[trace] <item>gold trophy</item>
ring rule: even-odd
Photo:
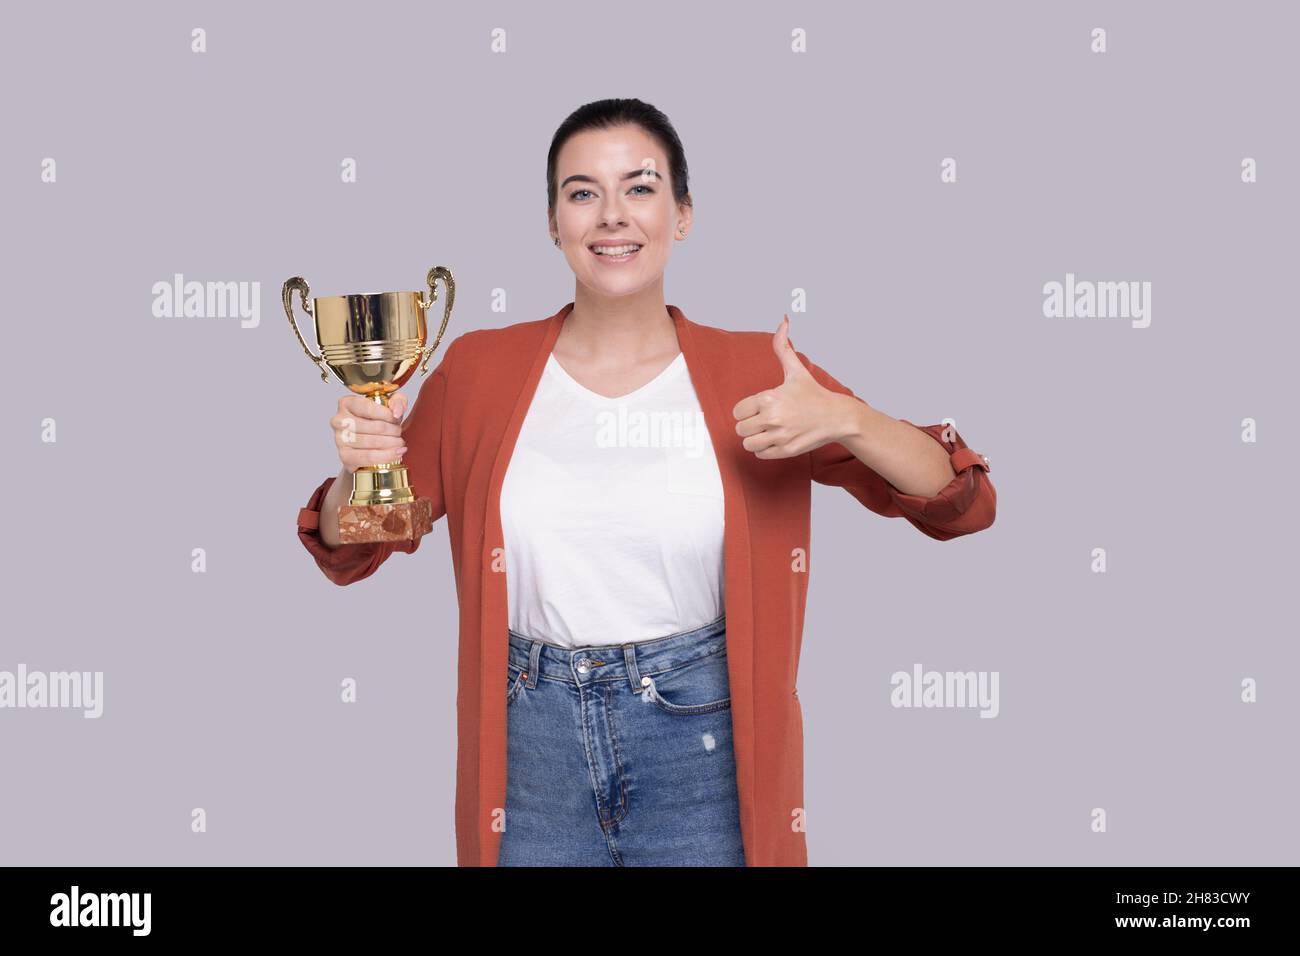
[[[310,290],[304,278],[296,276],[285,281],[281,297],[293,331],[307,356],[321,369],[322,381],[328,381],[327,370],[349,389],[382,405],[407,382],[422,359],[421,375],[427,374],[429,361],[445,330],[454,304],[454,279],[449,269],[436,265],[427,272],[428,298],[421,292],[393,292],[308,298]],[[432,529],[432,499],[417,496],[404,465],[396,461],[359,467],[353,474],[353,488],[348,504],[339,508],[340,543],[388,542],[415,539]],[[320,355],[313,354],[304,340],[293,313],[291,297],[297,289],[304,310],[313,318]],[[446,287],[446,299],[441,326],[432,344],[425,348],[427,337],[426,313],[437,300],[436,280],[441,277]]]

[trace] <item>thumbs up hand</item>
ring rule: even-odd
[[[789,319],[786,314],[773,337],[773,346],[784,373],[783,383],[743,399],[733,407],[737,434],[743,437],[742,445],[761,459],[794,457],[846,436],[854,429],[856,407],[862,404],[856,398],[832,391],[820,385],[798,357],[788,338]]]

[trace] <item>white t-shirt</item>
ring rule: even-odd
[[[682,352],[656,378],[629,394],[610,399],[582,386],[550,355],[524,421],[501,488],[501,514],[505,543],[510,628],[518,633],[566,647],[619,644],[676,634],[712,622],[723,614],[725,600],[723,554],[724,498],[716,457]]]

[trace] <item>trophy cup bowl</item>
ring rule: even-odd
[[[298,275],[285,281],[281,297],[292,328],[305,353],[320,369],[323,382],[331,372],[349,390],[387,407],[390,396],[406,384],[419,364],[422,376],[428,372],[428,362],[445,332],[454,302],[454,279],[449,269],[437,265],[427,272],[428,292],[389,292],[311,298],[306,280]],[[353,474],[353,488],[348,504],[339,507],[340,543],[392,542],[415,539],[432,529],[432,499],[419,496],[401,460],[358,467]],[[292,310],[292,293],[298,290],[303,310],[313,318],[320,355],[312,352],[303,338]],[[427,312],[437,300],[437,281],[441,277],[447,289],[441,326],[431,345],[425,346],[428,335]]]

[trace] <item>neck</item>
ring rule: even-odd
[[[680,351],[673,319],[667,309],[661,284],[640,293],[618,297],[603,296],[579,285],[575,294],[574,307],[565,318],[554,349],[559,355],[596,363],[629,364]]]

